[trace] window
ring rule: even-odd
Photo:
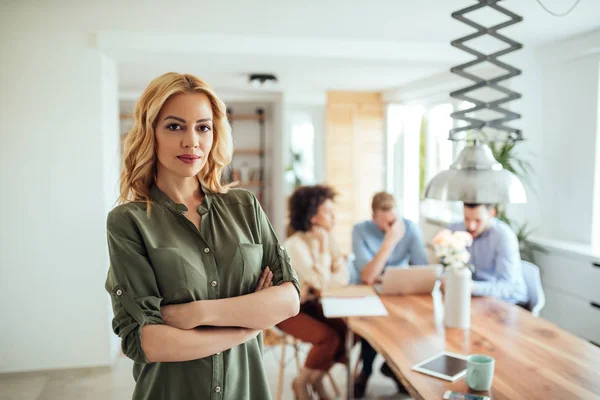
[[[297,112],[292,115],[290,146],[289,162],[286,168],[286,180],[292,189],[300,185],[314,184],[315,180],[315,169],[314,156],[315,152],[314,141],[314,128],[310,114]]]
[[[421,216],[448,221],[456,220],[462,218],[462,204],[455,202],[438,201],[424,198],[426,186],[435,175],[449,168],[460,150],[459,144],[448,140],[449,131],[454,126],[454,122],[450,115],[454,109],[452,103],[441,103],[426,108],[419,105],[412,106],[393,104],[388,106],[387,126],[388,138],[388,178],[387,187],[396,197],[400,211],[405,217],[417,222]]]
[[[453,142],[448,139],[450,129],[453,127],[453,119],[449,116],[453,112],[453,108],[451,104],[440,104],[429,109],[424,116],[425,125],[424,134],[424,167],[422,172],[425,182],[428,182],[437,174],[449,168],[453,161]],[[424,197],[424,186],[420,194]]]
[[[422,106],[412,106],[392,104],[387,107],[387,172],[387,190],[395,195],[399,212],[405,217],[416,222],[419,217],[420,189],[420,152],[420,135],[424,110]]]
[[[433,177],[449,168],[459,153],[463,143],[449,140],[449,131],[455,126],[451,114],[455,109],[452,103],[444,103],[430,106],[424,114],[422,134],[423,142],[421,154],[422,158],[422,166],[420,170],[422,184],[421,188],[421,206],[420,211],[423,216],[444,221],[452,221],[462,219],[462,204],[458,202],[451,202],[428,199],[424,198],[426,185],[430,182]]]

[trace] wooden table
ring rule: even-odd
[[[569,333],[544,319],[533,317],[527,310],[490,298],[472,298],[471,328],[467,330],[445,328],[442,319],[443,308],[438,301],[435,306],[431,295],[412,296],[382,296],[381,298],[389,313],[388,317],[349,317],[348,322],[350,329],[368,341],[385,359],[414,399],[439,400],[445,391],[471,392],[466,385],[464,378],[453,383],[412,371],[415,364],[444,350],[465,355],[477,353],[490,355],[496,359],[494,379],[491,392],[478,392],[494,399],[545,399],[600,399],[600,348]]]

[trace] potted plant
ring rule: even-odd
[[[531,178],[533,172],[533,168],[530,162],[520,156],[516,150],[516,146],[520,142],[509,141],[501,143],[490,142],[489,146],[496,160],[501,164],[503,168],[515,174],[524,184],[530,193],[536,194],[535,188],[532,183]],[[534,251],[546,252],[546,250],[540,246],[533,243],[528,240],[532,232],[527,223],[520,225],[514,220],[507,215],[506,205],[502,204],[496,204],[497,218],[506,223],[512,228],[516,235],[519,242],[521,257],[524,260],[534,262]]]

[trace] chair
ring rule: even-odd
[[[281,354],[277,389],[276,400],[282,400],[283,389],[284,373],[286,365],[286,361],[285,357],[287,348],[289,344],[293,347],[295,362],[296,360],[297,371],[300,371],[301,367],[299,352],[299,347],[300,341],[292,336],[276,330],[274,329],[268,329],[263,331],[263,342],[265,347],[276,346],[281,346]],[[326,374],[330,382],[336,396],[336,397],[340,397],[340,391],[329,371]]]
[[[545,296],[541,280],[539,267],[527,261],[522,261],[522,267],[523,277],[526,285],[528,296],[528,301],[525,306],[533,315],[537,317],[545,304]]]

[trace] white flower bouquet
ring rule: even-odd
[[[470,258],[470,254],[467,250],[467,247],[471,246],[473,241],[472,237],[468,232],[462,231],[457,231],[453,233],[449,230],[441,230],[433,239],[433,244],[435,253],[444,267],[444,269],[450,268],[455,269],[468,268],[473,272],[473,267],[469,264]]]

